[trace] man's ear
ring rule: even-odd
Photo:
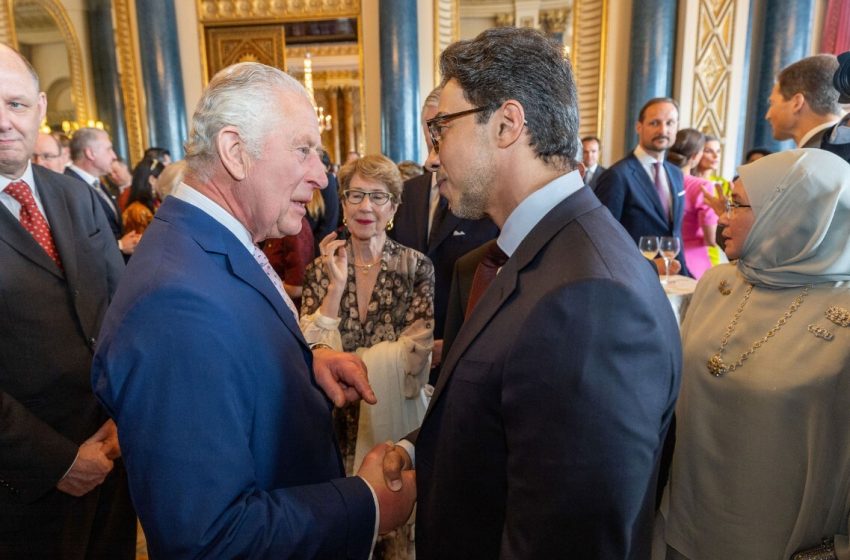
[[[497,143],[498,147],[503,148],[509,147],[517,141],[522,135],[525,124],[525,117],[524,110],[521,104],[515,100],[508,100],[495,112],[498,119],[498,132]]]
[[[799,112],[807,102],[804,95],[800,92],[793,94],[791,100],[792,108],[794,112]]]
[[[244,141],[236,127],[228,126],[221,129],[216,136],[216,149],[220,160],[225,169],[231,176],[235,180],[239,181],[244,180],[247,176],[250,160]]]
[[[39,122],[43,121],[46,115],[47,101],[46,95],[44,92],[40,92],[38,96],[38,100],[37,102],[39,114]]]

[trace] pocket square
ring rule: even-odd
[[[679,197],[681,197],[685,196],[685,191],[683,190],[677,193],[678,198]]]
[[[461,236],[466,235],[464,231],[458,230],[454,230],[452,234],[454,236]]]

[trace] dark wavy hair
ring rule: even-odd
[[[567,169],[575,166],[575,157],[580,148],[578,132],[579,120],[576,87],[570,61],[563,56],[561,46],[538,31],[529,28],[501,27],[485,30],[474,39],[455,42],[444,51],[440,60],[443,87],[449,80],[456,80],[468,101],[476,107],[488,108],[475,116],[479,124],[487,122],[495,110],[508,100],[513,99],[519,102],[524,109],[531,146],[537,156],[546,163]]]
[[[139,202],[145,205],[151,212],[155,212],[155,202],[156,200],[153,188],[150,182],[150,177],[158,178],[165,167],[159,160],[147,157],[144,157],[133,170],[128,202],[128,206],[134,202]]]

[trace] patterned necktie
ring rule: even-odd
[[[664,170],[660,161],[656,161],[653,165],[655,170],[654,179],[655,190],[658,195],[666,218],[669,222],[670,216],[669,192],[666,187],[662,177]]]
[[[24,181],[18,180],[11,183],[3,190],[21,204],[20,213],[20,223],[33,237],[60,269],[63,269],[62,263],[54,242],[49,225],[37,205],[31,190]]]
[[[291,299],[285,291],[281,280],[277,273],[271,265],[263,251],[258,247],[254,245],[253,255],[256,260],[281,296],[294,317],[296,324],[298,324],[298,312],[294,304]]]
[[[490,244],[483,257],[476,268],[474,275],[469,298],[466,310],[465,317],[469,317],[480,299],[496,277],[499,269],[504,265],[508,258],[495,241]]]

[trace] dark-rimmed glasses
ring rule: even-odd
[[[727,216],[731,216],[734,210],[738,208],[751,208],[751,205],[741,204],[731,199],[727,199],[725,205],[725,212]]]
[[[373,205],[382,206],[394,198],[392,194],[385,191],[374,191],[368,192],[357,190],[345,190],[342,194],[346,202],[354,205],[358,205],[362,203],[367,195]]]
[[[426,121],[426,125],[430,135],[435,153],[439,154],[439,143],[442,137],[442,129],[445,124],[450,121],[464,116],[484,111],[489,107],[483,106],[449,114],[440,115]]]

